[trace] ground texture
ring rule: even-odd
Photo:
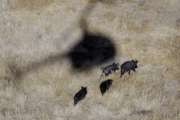
[[[69,60],[59,59],[58,61],[42,65],[38,65],[49,56],[63,53],[69,49],[81,36],[82,32],[78,24],[79,17],[87,4],[87,0],[0,0],[0,119],[3,120],[179,120],[180,118],[180,0],[118,0],[110,1],[106,0],[102,3],[98,3],[88,17],[89,29],[93,32],[100,32],[112,37],[118,52],[115,60],[121,63],[130,59],[136,59],[140,62],[136,73],[132,73],[129,77],[126,73],[121,79],[118,72],[108,77],[114,80],[112,86],[104,96],[101,96],[99,89],[100,80],[98,80],[101,73],[100,66],[96,67],[89,71],[83,72],[72,72]],[[73,105],[73,96],[79,90],[81,86],[87,86],[88,92],[86,98],[75,107]],[[18,69],[24,70],[30,63],[37,63],[21,77],[18,76]]]

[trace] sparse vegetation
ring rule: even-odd
[[[53,0],[53,2],[46,0],[37,3],[34,1],[40,1],[42,0],[24,0],[23,4],[19,3],[23,0],[11,0],[20,2],[16,2],[9,3],[5,0],[1,0],[0,3],[0,93],[0,120],[180,120],[180,50],[179,17],[180,0],[153,0],[149,1],[141,0],[119,0],[109,6],[108,0],[104,4],[98,3],[91,13],[88,17],[88,26],[91,32],[98,31],[112,37],[117,49],[117,54],[115,59],[121,64],[127,60],[135,58],[139,61],[137,72],[130,75],[124,74],[121,79],[118,73],[110,75],[105,79],[113,79],[113,83],[107,94],[101,95],[99,88],[100,83],[98,79],[101,74],[100,65],[89,71],[79,73],[71,71],[70,61],[62,59],[52,64],[45,60],[46,66],[40,67],[36,70],[31,70],[21,78],[15,79],[19,82],[6,81],[13,78],[12,73],[16,74],[20,73],[16,67],[20,68],[34,62],[43,60],[48,56],[54,55],[65,52],[78,41],[81,36],[80,27],[74,24],[78,19],[88,0]],[[88,93],[83,101],[75,107],[73,104],[73,96],[78,91],[81,86],[88,86]],[[13,64],[10,67],[7,61],[12,61]],[[68,31],[69,26],[72,26],[73,30]],[[15,60],[12,56],[18,56]]]

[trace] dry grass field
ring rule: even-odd
[[[84,8],[87,4],[89,0],[0,0],[0,120],[180,120],[180,0],[106,0],[102,3],[97,3],[95,7],[91,12],[87,19],[89,24],[89,30],[93,32],[98,32],[110,36],[115,44],[117,49],[117,53],[115,61],[122,63],[127,60],[136,59],[139,61],[137,72],[133,72],[130,76],[126,73],[121,79],[118,72],[107,77],[114,80],[112,86],[106,94],[102,96],[99,89],[101,71],[100,66],[95,67],[91,70],[84,72],[74,72],[69,61],[65,59],[59,59],[54,62],[35,67],[28,71],[21,77],[16,77],[17,69],[25,70],[26,66],[32,63],[40,62],[49,56],[64,53],[75,43],[81,38],[82,32],[79,26],[78,21]],[[77,106],[73,106],[73,96],[79,90],[81,86],[87,86],[88,93],[85,99],[80,102]]]

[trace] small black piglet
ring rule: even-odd
[[[121,76],[120,76],[121,78],[123,74],[124,75],[127,71],[128,72],[130,76],[130,72],[132,69],[135,73],[136,70],[135,70],[138,66],[137,65],[138,61],[136,60],[132,60],[124,62],[121,66]]]
[[[83,87],[83,85],[80,90],[74,95],[74,105],[75,105],[79,102],[84,99],[87,93],[87,87]]]
[[[112,84],[113,80],[111,79],[110,79],[103,81],[100,85],[100,90],[102,95],[104,95],[105,92],[109,89]]]

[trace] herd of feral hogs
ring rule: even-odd
[[[102,68],[102,75],[107,76],[113,73],[114,72],[119,71],[121,69],[120,73],[120,77],[122,77],[127,71],[129,74],[130,75],[131,70],[135,72],[137,67],[138,67],[137,65],[138,61],[136,60],[131,60],[129,61],[124,62],[122,65],[119,65],[119,63],[115,63],[115,62]],[[74,105],[75,105],[85,98],[87,93],[87,87],[83,87],[83,85],[80,90],[76,93],[75,92],[74,99]],[[112,79],[109,79],[105,80],[101,82],[99,87],[102,95],[104,95],[104,94],[111,86],[113,81]]]

